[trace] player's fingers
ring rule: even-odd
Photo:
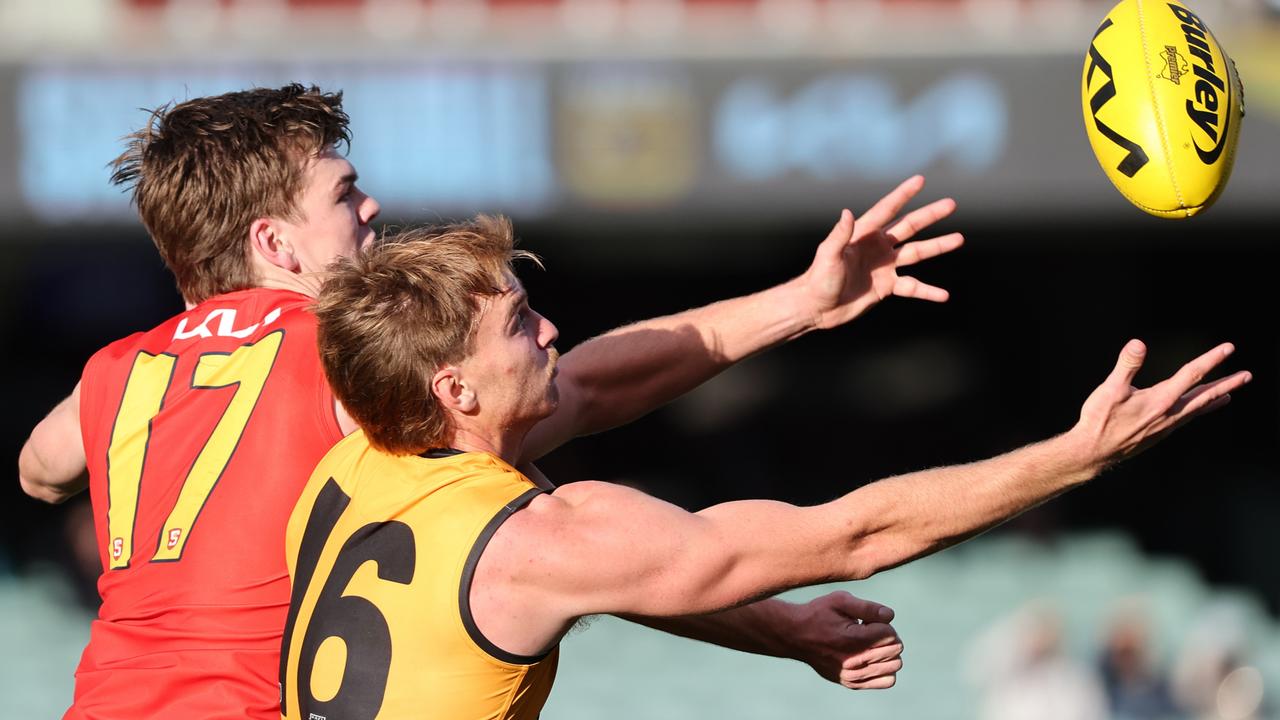
[[[880,229],[889,223],[924,186],[924,176],[916,175],[905,180],[863,214],[863,221],[869,229]]]
[[[1218,365],[1234,352],[1234,345],[1230,343],[1223,343],[1182,366],[1174,375],[1157,385],[1162,391],[1167,392],[1175,398],[1179,398],[1188,392],[1197,385]]]
[[[1210,405],[1219,399],[1242,387],[1251,381],[1252,377],[1251,373],[1247,371],[1240,371],[1230,376],[1197,386],[1187,393],[1174,405],[1173,410],[1177,415],[1184,415],[1189,418],[1207,411]]]
[[[865,663],[867,658],[863,654],[870,650],[901,645],[901,640],[896,631],[892,626],[886,623],[868,623],[860,625],[850,625],[845,632],[838,640],[839,645],[854,654],[847,658],[846,662],[854,664]]]
[[[1107,382],[1116,385],[1127,387],[1131,386],[1146,357],[1147,348],[1141,340],[1132,339],[1125,345],[1120,354],[1115,367],[1108,377]]]
[[[964,237],[959,233],[951,233],[935,238],[908,243],[899,249],[896,264],[898,268],[910,266],[922,261],[956,250],[964,244]]]
[[[891,227],[887,232],[897,242],[903,242],[909,239],[922,230],[952,214],[957,206],[955,200],[951,198],[944,198],[928,204],[909,213]]]
[[[1225,406],[1231,402],[1231,394],[1225,394],[1215,398],[1193,412],[1184,412],[1175,417],[1173,421],[1169,424],[1168,429],[1174,429],[1182,426],[1196,417],[1213,412]]]
[[[855,220],[851,210],[843,209],[836,224],[819,246],[817,256],[824,259],[833,260],[838,260],[853,236],[855,225]]]
[[[866,687],[878,680],[893,677],[903,666],[903,662],[899,657],[885,662],[872,664],[864,667],[850,670],[842,670],[841,675],[841,682],[851,687],[858,686]]]
[[[889,676],[877,678],[863,682],[846,682],[842,681],[841,684],[848,688],[858,690],[879,690],[892,688],[896,683],[896,675],[889,675]]]
[[[907,276],[898,277],[892,292],[895,296],[937,302],[946,302],[949,298],[949,292],[942,288],[924,283],[913,277]]]
[[[1231,394],[1226,394],[1216,398],[1192,415],[1186,416],[1182,422],[1184,422],[1192,417],[1212,412],[1230,403],[1231,399]]]
[[[832,609],[846,617],[868,623],[887,623],[893,619],[894,613],[892,609],[879,603],[857,597],[846,591],[837,591],[832,593],[827,598]]]
[[[842,662],[842,670],[848,670],[852,671],[866,666],[890,661],[901,657],[904,647],[901,642],[895,642],[890,644],[868,649],[855,655],[851,655]]]

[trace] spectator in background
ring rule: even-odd
[[[1072,659],[1062,648],[1061,618],[1056,608],[1044,603],[1032,603],[996,623],[981,635],[966,658],[966,667],[971,680],[982,689],[980,720],[1106,720],[1109,716],[1106,696],[1099,678],[1085,665]]]
[[[1249,633],[1245,618],[1238,608],[1224,604],[1214,604],[1197,614],[1195,624],[1191,626],[1174,667],[1172,689],[1177,704],[1184,716],[1193,720],[1256,720],[1270,716],[1262,675],[1250,662]]]
[[[1117,720],[1170,720],[1179,716],[1171,697],[1167,678],[1157,670],[1149,640],[1148,626],[1140,606],[1128,605],[1117,609],[1109,625],[1099,660],[1099,669],[1113,718]]]

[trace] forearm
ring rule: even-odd
[[[758,293],[621,327],[577,346],[563,357],[560,364],[561,380],[573,383],[581,395],[576,429],[579,435],[597,432],[629,422],[684,394],[731,365],[751,355],[803,335],[814,327],[815,318],[808,314],[797,281],[792,281]]]
[[[667,633],[716,645],[738,651],[775,657],[796,657],[796,650],[794,646],[797,606],[775,598],[770,598],[739,607],[710,614],[673,617],[652,617],[632,615],[619,615],[624,619]]]
[[[1055,496],[1089,481],[1103,466],[1072,432],[984,461],[917,472],[869,484],[830,504],[838,516],[848,518],[855,531],[850,537],[851,549],[849,575],[863,578],[951,546],[1003,522]]]
[[[771,501],[737,501],[714,506],[696,514],[700,520],[679,525],[673,519],[648,523],[653,527],[676,528],[665,535],[666,547],[651,560],[660,569],[665,588],[642,594],[643,605],[624,608],[629,612],[665,616],[718,610],[776,594],[784,589],[833,581],[864,578],[960,542],[1092,478],[1101,469],[1097,454],[1079,437],[1070,433],[987,460],[908,474],[872,483],[832,502],[813,507],[798,507]]]

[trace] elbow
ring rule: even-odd
[[[883,515],[875,512],[853,512],[846,516],[846,529],[842,551],[845,562],[844,572],[848,580],[864,580],[902,563],[903,559],[895,549],[896,544],[892,526],[882,521]]]
[[[891,527],[882,527],[853,538],[847,550],[849,580],[864,580],[884,571],[900,566],[937,550],[940,546]]]
[[[26,446],[19,457],[18,468],[19,484],[24,493],[30,497],[51,504],[60,504],[72,497],[85,485],[83,476],[77,477],[66,483],[59,484],[51,477],[48,470]]]
[[[53,466],[45,462],[30,440],[20,451],[17,466],[19,483],[24,493],[33,498],[51,504],[59,504],[73,497],[88,486],[82,459],[78,468],[69,464],[65,467]]]
[[[883,552],[875,535],[854,539],[846,550],[846,566],[845,573],[846,579],[856,581],[865,580],[893,566],[892,562],[888,561]]]
[[[56,488],[30,480],[25,476],[20,473],[19,478],[20,485],[24,493],[33,498],[49,504],[61,504],[72,496],[61,491]]]

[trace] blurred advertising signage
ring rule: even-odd
[[[705,146],[699,125],[699,95],[686,68],[656,64],[584,66],[568,69],[562,75],[563,87],[557,94],[557,156],[565,189],[575,198],[590,205],[629,208],[665,205],[683,200],[696,186]]]
[[[712,132],[715,157],[724,173],[741,182],[762,183],[799,175],[825,182],[853,179],[882,181],[895,180],[923,169],[945,164],[962,174],[982,174],[998,165],[1006,145],[1009,112],[1003,88],[987,74],[969,72],[940,76],[912,95],[905,97],[888,73],[868,74],[843,72],[827,74],[784,89],[772,78],[746,76],[731,82],[715,106]]]
[[[410,64],[169,66],[45,65],[20,69],[11,110],[18,143],[16,178],[23,204],[42,223],[132,220],[127,195],[109,184],[109,162],[121,152],[123,137],[147,123],[146,109],[200,95],[299,81],[343,91],[354,134],[350,157],[361,174],[361,186],[380,200],[391,222],[458,216],[485,209],[533,219],[582,209],[704,211],[720,208],[763,213],[843,201],[852,193],[888,185],[915,172],[927,171],[937,180],[965,183],[980,176],[993,203],[1012,193],[1034,193],[1009,167],[1014,148],[1010,79],[976,69],[937,71],[926,65],[905,73],[871,65],[854,69],[822,63],[643,62],[422,62]],[[1034,142],[1039,161],[1054,167],[1068,167],[1046,154],[1055,148]]]
[[[260,86],[278,86],[295,80],[344,91],[344,107],[352,118],[353,142],[349,156],[361,174],[361,186],[375,194],[389,212],[414,216],[492,208],[532,216],[541,214],[553,196],[555,181],[551,157],[548,85],[544,68],[502,63],[471,63],[397,67],[264,67],[190,68],[66,66],[30,68],[20,75],[15,105],[20,153],[19,183],[26,205],[39,220],[52,224],[74,221],[121,220],[132,216],[126,195],[110,184],[108,163],[122,151],[122,137],[146,124],[147,109],[192,97]]]
[[[556,161],[565,202],[593,208],[704,207],[740,200],[739,191],[758,192],[768,199],[753,208],[765,213],[773,205],[831,195],[839,202],[852,184],[868,186],[895,182],[915,172],[940,170],[954,178],[990,177],[1008,157],[1010,109],[1006,90],[988,73],[973,70],[932,73],[861,72],[781,63],[742,68],[725,63],[635,62],[569,66],[556,74]]]

